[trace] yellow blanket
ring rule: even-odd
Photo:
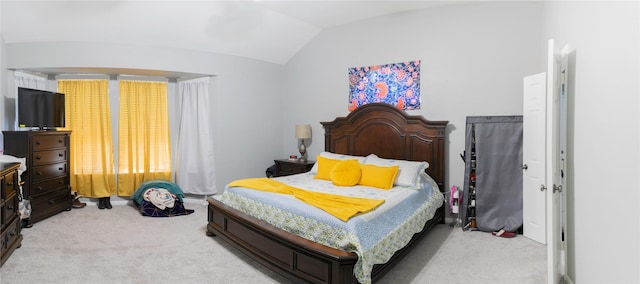
[[[373,210],[383,203],[385,200],[380,200],[352,197],[308,191],[290,186],[284,183],[268,178],[250,178],[233,181],[228,186],[245,187],[263,191],[292,195],[298,199],[304,202],[321,209],[345,222],[354,216],[360,213],[365,213]]]

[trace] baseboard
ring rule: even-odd
[[[113,206],[117,206],[124,205],[133,204],[133,201],[129,200],[115,200],[111,199],[110,202],[112,205]],[[87,206],[96,206],[98,205],[98,201],[85,201],[81,199],[81,202],[83,202],[87,204]]]
[[[564,284],[574,284],[574,283],[568,275],[564,275],[563,278]]]
[[[450,217],[445,217],[445,223],[448,224],[455,224],[457,219],[458,218]]]
[[[200,196],[185,196],[183,199],[183,203],[196,204],[203,205],[207,205],[206,197]]]
[[[201,196],[200,197],[194,196],[185,196],[183,199],[183,203],[196,204],[206,204],[206,198]],[[133,200],[129,199],[125,199],[121,197],[117,196],[112,196],[110,201],[113,206],[120,205],[133,205]],[[98,206],[98,199],[90,198],[80,198],[80,201],[85,203],[89,206]]]

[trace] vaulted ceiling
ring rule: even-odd
[[[284,64],[322,30],[373,17],[406,11],[460,3],[460,1],[370,1],[361,0],[341,1],[314,1],[310,0],[284,1],[271,0],[251,1],[23,1],[1,0],[1,32],[6,43],[49,42],[88,42],[145,45],[186,49],[240,56],[280,64]]]

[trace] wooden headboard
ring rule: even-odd
[[[430,121],[421,116],[412,116],[392,105],[381,103],[372,103],[361,106],[346,116],[337,118],[330,122],[321,122],[325,130],[325,151],[336,153],[360,156],[366,156],[373,153],[382,158],[415,161],[426,161],[430,164],[427,172],[438,183],[441,191],[445,191],[444,185],[445,181],[445,128],[449,121]]]

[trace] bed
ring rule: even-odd
[[[353,272],[359,257],[356,253],[338,249],[314,242],[279,228],[226,205],[216,198],[209,197],[207,235],[219,237],[263,265],[297,283],[360,283]],[[325,131],[325,152],[357,156],[368,156],[373,154],[380,158],[413,161],[427,161],[429,165],[426,172],[438,186],[439,191],[444,191],[445,165],[445,129],[448,121],[430,121],[420,116],[412,116],[388,104],[375,103],[361,106],[345,117],[339,117],[329,122],[321,122]],[[400,249],[384,264],[376,264],[370,272],[370,280],[375,281],[380,278],[408,253],[437,223],[444,223],[444,204],[441,204],[420,232],[416,233],[406,245]]]

